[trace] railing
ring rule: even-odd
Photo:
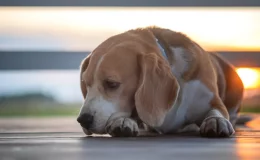
[[[258,0],[141,0],[127,0],[129,1],[123,0],[69,0],[18,0],[1,0],[0,5],[9,6],[125,6],[129,7],[134,6],[154,6],[158,7],[163,6],[163,7],[176,6],[227,6],[258,6],[260,5],[260,1]]]
[[[88,52],[51,52],[29,51],[22,51],[12,52],[2,51],[0,54],[0,70],[16,70],[39,69],[79,69],[79,66],[84,57],[85,57],[90,53]],[[218,52],[222,55],[236,67],[260,67],[260,52]]]

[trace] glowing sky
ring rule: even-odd
[[[110,36],[133,28],[154,25],[171,29],[177,31],[181,31],[185,33],[207,49],[212,50],[248,50],[260,50],[260,8],[167,8],[101,8],[75,7],[63,8],[51,7],[47,8],[41,7],[0,7],[0,49],[15,50],[82,50],[92,50],[100,43]]]
[[[0,7],[0,50],[55,50],[90,51],[107,38],[113,35],[133,28],[142,27],[153,25],[183,32],[193,39],[208,50],[229,51],[235,50],[240,51],[260,51],[260,7],[256,8],[252,7],[248,8],[183,8],[179,7],[161,8],[105,8],[71,7],[61,7],[63,8],[51,7],[47,8],[41,7]],[[52,93],[58,100],[73,101],[82,99],[81,94],[79,90],[78,71],[70,71],[65,73],[56,71],[43,71],[38,75],[37,71],[13,72],[7,72],[3,71],[0,73],[1,81],[0,86],[1,90],[0,94],[10,94],[16,92],[22,92],[34,90],[38,90]],[[255,69],[243,70],[238,70],[246,88],[255,88],[260,86],[260,71]],[[62,80],[60,78],[69,75],[70,79]],[[47,80],[52,78],[52,82]]]

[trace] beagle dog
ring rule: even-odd
[[[130,30],[120,34],[110,37],[102,43],[90,54],[82,61],[80,73],[80,78],[81,88],[84,99],[84,103],[79,114],[78,121],[82,127],[85,134],[89,135],[93,133],[100,134],[109,134],[112,136],[137,136],[140,132],[143,123],[149,129],[161,134],[166,134],[177,133],[183,130],[186,126],[193,125],[197,126],[202,137],[228,137],[235,133],[234,128],[243,95],[243,85],[233,66],[216,53],[207,52],[195,42],[182,33],[157,27],[147,27]]]

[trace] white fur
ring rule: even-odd
[[[188,63],[190,60],[188,56],[186,55],[189,55],[185,52],[187,52],[184,48],[180,47],[171,47],[172,53],[173,51],[175,61],[173,66],[172,67],[172,71],[177,78],[180,78],[182,73],[186,71],[187,71],[188,67]]]
[[[215,109],[212,109],[208,114],[206,117],[206,118],[215,117],[220,117],[224,118],[222,114],[221,114],[219,110]]]
[[[213,134],[217,135],[219,135],[223,134],[227,136],[229,136],[235,133],[235,131],[230,122],[230,121],[225,118],[224,117],[219,110],[215,109],[212,109],[208,114],[204,120],[203,121],[200,127],[200,132],[202,135],[203,136],[207,136],[208,131],[210,130],[216,132]]]
[[[184,84],[181,87],[180,94],[179,94],[177,102],[167,114],[165,119],[163,125],[157,128],[156,128],[159,132],[166,133],[175,132],[179,129],[183,127],[187,124],[191,124],[202,120],[210,110],[211,109],[210,104],[210,102],[213,97],[213,93],[202,83],[198,80],[194,80]]]
[[[95,83],[92,87],[88,86],[87,85],[87,90],[88,94],[87,95],[83,106],[81,109],[80,114],[88,113],[94,116],[94,121],[92,127],[89,129],[95,132],[100,132],[100,133],[104,132],[105,126],[108,120],[113,114],[118,112],[118,108],[116,103],[111,102],[105,99],[100,92],[99,92],[96,84]],[[98,62],[96,69],[96,72],[99,67],[102,61],[103,61],[103,57],[101,57],[101,58]]]
[[[94,121],[92,127],[89,129],[97,132],[104,132],[104,129],[107,122],[111,115],[118,112],[118,109],[116,104],[105,99],[101,96],[90,98],[88,94],[85,101],[85,102],[81,110],[80,114],[88,113],[94,116]]]
[[[180,86],[180,88],[177,99],[175,103],[167,114],[163,123],[161,126],[156,128],[157,131],[164,133],[175,132],[177,131],[186,125],[198,122],[203,120],[211,108],[210,103],[213,97],[213,93],[199,80],[195,80],[187,82],[183,82],[180,75],[188,69],[189,61],[191,60],[187,52],[184,48],[178,47],[177,48],[171,47],[173,52],[175,61],[172,67],[172,72],[176,77]]]
[[[113,130],[114,132],[115,128],[119,127],[121,130],[122,132],[125,128],[129,128],[133,134],[133,132],[139,132],[139,130],[138,125],[136,121],[131,119],[132,118],[126,118],[122,116],[123,117],[119,117],[112,120],[109,120],[107,126],[106,125],[107,129],[107,130],[110,135],[113,135]]]
[[[197,134],[200,130],[200,129],[197,125],[193,123],[194,124],[189,124],[185,126],[177,131],[179,133],[184,133],[193,132],[197,132]]]

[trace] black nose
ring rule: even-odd
[[[81,125],[83,127],[86,129],[89,129],[93,122],[93,116],[91,114],[85,113],[81,115],[77,118],[77,120]]]

